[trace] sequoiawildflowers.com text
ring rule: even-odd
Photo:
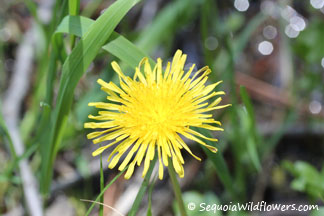
[[[229,204],[214,204],[200,203],[199,206],[196,206],[196,203],[190,202],[187,206],[189,210],[195,210],[198,207],[201,212],[212,212],[216,213],[218,211],[224,211],[222,212],[231,211],[235,212],[238,211],[258,211],[262,212],[273,211],[304,211],[319,210],[319,209],[318,205],[311,205],[289,204],[267,204],[267,202],[263,201],[255,203],[256,202],[240,203],[234,203],[230,202]]]

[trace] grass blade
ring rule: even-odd
[[[79,12],[80,4],[80,0],[69,0],[69,14],[72,15],[77,15]]]
[[[69,0],[69,15],[78,15],[80,6],[80,0]],[[70,42],[71,48],[73,48],[75,43],[75,37],[74,35],[70,35]]]
[[[96,202],[98,202],[103,196],[104,193],[115,181],[127,170],[128,166],[123,169],[125,170],[119,172],[119,174],[118,174],[107,184],[103,190],[102,189],[100,193],[97,197],[95,201]],[[86,213],[86,216],[90,216],[89,215],[94,207],[96,203],[93,202]]]
[[[102,47],[104,50],[109,52],[120,59],[133,68],[137,66],[139,62],[142,58],[148,56],[144,52],[139,49],[132,43],[124,37],[115,32],[113,32],[109,40],[109,42]],[[61,34],[66,33],[78,36],[78,37],[82,37],[89,29],[94,22],[93,20],[85,17],[79,16],[66,16],[62,21],[58,27],[55,33],[55,37],[57,37]],[[155,64],[154,61],[150,60],[152,64]]]
[[[152,195],[153,191],[156,181],[157,177],[156,179],[156,176],[155,176],[150,186],[149,185],[148,194],[148,205],[147,216],[152,216]]]
[[[145,176],[141,186],[138,192],[134,202],[130,211],[128,215],[131,216],[135,216],[138,210],[142,200],[148,187],[150,178],[156,162],[157,161],[157,157],[156,155],[152,161],[151,161],[149,169],[146,175]]]
[[[2,105],[0,102],[0,133],[1,137],[6,138],[7,140],[9,150],[12,157],[12,160],[15,161],[17,160],[17,155],[11,138],[6,125],[5,121],[3,117],[2,111],[1,109]]]
[[[261,165],[259,155],[257,148],[257,142],[261,141],[262,145],[263,143],[260,136],[258,131],[257,130],[255,122],[255,117],[253,108],[252,103],[245,88],[246,87],[241,86],[240,89],[240,95],[243,102],[246,108],[248,114],[248,118],[246,118],[246,122],[248,123],[248,128],[250,136],[247,139],[247,143],[248,153],[250,154],[251,160],[253,164],[258,171],[260,171],[261,167]]]
[[[120,21],[126,14],[139,0],[119,0],[113,4],[93,23],[67,58],[63,66],[56,107],[52,115],[49,140],[46,146],[46,150],[42,159],[43,159],[41,175],[41,190],[43,194],[47,194],[52,178],[52,168],[57,152],[59,148],[60,140],[65,123],[72,104],[74,90],[78,82],[101,48],[110,36],[114,29]]]

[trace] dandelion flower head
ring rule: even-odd
[[[122,156],[127,153],[118,169],[123,170],[129,165],[124,178],[128,179],[133,175],[135,164],[139,166],[144,159],[143,177],[147,173],[150,163],[158,153],[159,165],[159,178],[163,179],[163,165],[168,166],[168,158],[171,159],[173,167],[180,177],[185,176],[183,167],[184,161],[181,151],[183,149],[200,161],[192,152],[181,137],[185,137],[206,147],[213,152],[218,151],[215,147],[206,144],[202,139],[217,141],[217,139],[207,137],[197,132],[193,128],[202,128],[214,131],[222,131],[221,123],[213,119],[209,112],[230,105],[219,105],[222,99],[220,96],[226,94],[222,91],[214,91],[215,87],[222,81],[207,85],[208,74],[212,71],[206,66],[193,73],[195,65],[191,66],[189,70],[185,73],[184,68],[187,56],[178,49],[173,58],[172,63],[168,62],[164,71],[162,67],[162,61],[160,57],[152,70],[148,58],[142,59],[136,68],[133,79],[125,75],[116,62],[112,62],[112,67],[120,79],[120,88],[112,82],[107,83],[99,78],[97,82],[101,85],[101,89],[107,93],[107,102],[93,102],[88,105],[101,109],[97,116],[89,115],[90,119],[98,120],[102,122],[91,122],[85,123],[84,128],[104,129],[87,134],[88,139],[93,139],[93,144],[110,141],[107,145],[102,146],[92,153],[95,157],[108,148],[115,146],[108,159],[110,169],[114,168]],[[212,103],[208,103],[211,98]]]

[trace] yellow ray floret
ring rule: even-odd
[[[157,151],[159,162],[159,178],[162,179],[164,166],[169,166],[168,158],[171,158],[172,164],[180,177],[184,177],[183,160],[181,149],[185,149],[192,156],[199,160],[192,152],[182,139],[181,135],[206,147],[213,152],[217,152],[216,148],[205,143],[202,139],[213,141],[218,140],[207,137],[195,131],[191,127],[197,127],[222,132],[221,123],[213,119],[211,114],[205,113],[210,111],[226,107],[231,105],[218,105],[222,100],[220,96],[226,94],[222,91],[213,91],[221,81],[210,85],[205,85],[211,70],[206,66],[193,73],[195,64],[185,73],[184,68],[187,56],[179,50],[175,53],[172,62],[168,62],[164,72],[162,68],[162,60],[158,58],[156,66],[152,69],[147,58],[142,59],[135,71],[133,79],[124,75],[117,62],[112,62],[112,67],[120,78],[120,88],[112,82],[108,83],[100,79],[98,81],[102,90],[108,94],[106,102],[97,102],[89,103],[89,106],[94,106],[103,110],[98,112],[97,116],[89,115],[90,119],[98,120],[102,122],[91,122],[85,123],[84,128],[104,128],[105,130],[90,133],[87,137],[93,140],[93,144],[110,141],[107,145],[102,146],[93,152],[93,156],[98,155],[111,146],[116,146],[108,158],[109,168],[114,168],[118,163],[120,158],[126,153],[126,157],[117,169],[122,170],[129,165],[124,178],[128,179],[132,176],[136,163],[139,167],[144,160],[144,166],[143,177],[147,173],[149,166]],[[212,103],[207,103],[210,98],[214,98]]]

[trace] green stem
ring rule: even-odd
[[[100,154],[100,192],[102,192],[104,188],[104,176],[103,171],[102,158],[102,154]],[[103,216],[103,205],[100,205],[99,214],[101,216]],[[100,202],[103,203],[104,201],[103,195],[100,199]]]
[[[175,171],[170,158],[168,158],[168,162],[169,164],[168,169],[171,180],[175,195],[177,201],[179,206],[181,216],[187,216],[187,215],[184,204],[182,197],[182,195],[178,180],[177,180]]]

